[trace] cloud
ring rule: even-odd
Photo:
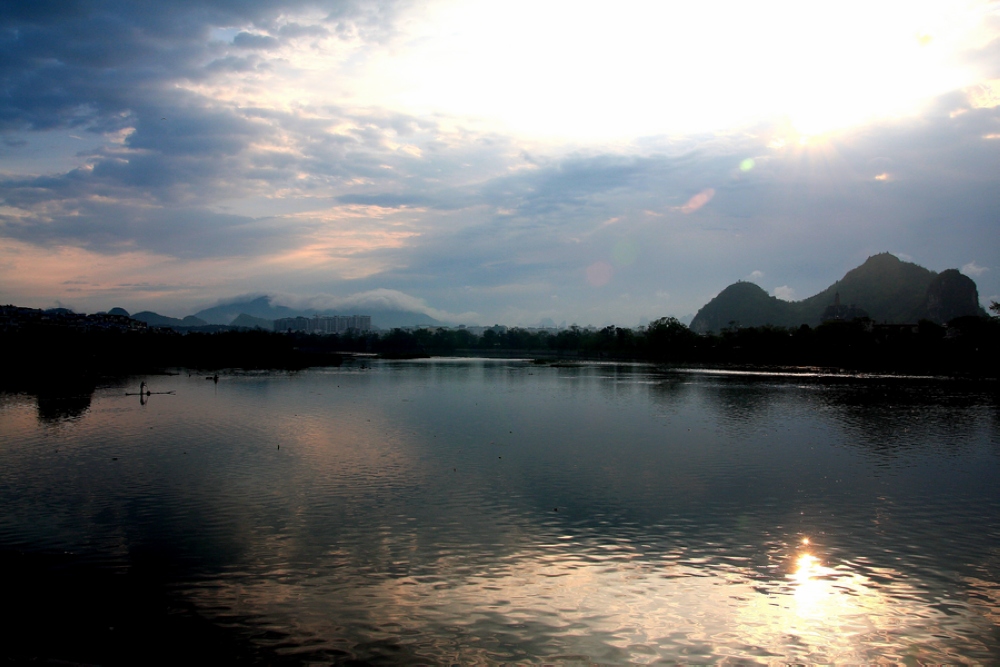
[[[741,275],[758,282],[765,271],[817,292],[874,252],[903,243],[921,258],[932,256],[933,229],[945,218],[966,229],[954,239],[982,237],[976,224],[988,225],[994,192],[988,173],[995,156],[985,151],[952,155],[963,133],[896,130],[853,140],[851,160],[834,171],[804,174],[794,153],[760,146],[767,138],[705,140],[698,152],[535,156],[530,170],[512,139],[466,132],[456,135],[429,120],[394,114],[362,114],[331,108],[306,112],[207,106],[191,93],[164,121],[138,122],[122,142],[84,156],[85,166],[58,175],[0,177],[0,235],[44,246],[68,244],[112,255],[140,250],[186,259],[288,257],[270,267],[272,285],[301,293],[339,291],[337,280],[348,277],[357,293],[383,288],[413,294],[449,313],[481,313],[490,320],[511,307],[508,285],[532,285],[517,297],[523,311],[549,309],[552,318],[582,321],[596,293],[585,269],[597,262],[614,263],[613,281],[632,295],[631,303],[607,303],[608,316],[632,319],[696,311],[703,304],[699,295],[717,291]],[[845,198],[839,183],[860,164],[863,174],[876,156],[890,156],[907,174],[893,185],[901,189]],[[948,168],[962,197],[945,197],[948,188],[927,186],[940,175],[921,169],[929,149]],[[684,216],[680,208],[707,181],[726,194],[694,216]],[[733,172],[734,156],[769,152],[749,175]],[[403,133],[425,156],[417,161],[388,145]],[[969,136],[979,133],[982,121],[968,123],[967,116],[939,124],[963,123]],[[668,288],[674,313],[664,313],[655,292]],[[552,293],[560,293],[560,312],[551,311]],[[286,266],[299,261],[303,271],[292,274]]]
[[[751,282],[757,282],[764,278],[764,272],[757,270],[753,270],[745,279]]]
[[[410,193],[406,194],[350,194],[337,197],[337,201],[344,204],[357,204],[367,206],[376,206],[386,208],[399,208],[419,206],[431,203],[428,198],[415,193]]]
[[[712,188],[707,188],[692,196],[680,209],[685,214],[693,213],[701,208],[711,201],[715,194],[715,190]]]
[[[340,297],[329,295],[318,295],[305,298],[288,295],[277,295],[272,301],[277,305],[285,305],[300,309],[335,310],[373,310],[377,311],[394,310],[426,314],[433,318],[446,322],[474,322],[479,320],[480,316],[474,312],[454,313],[430,307],[425,300],[396,290],[386,289],[376,289]]]
[[[772,294],[777,298],[786,301],[795,301],[795,290],[787,285],[783,285],[775,288]]]
[[[975,261],[970,261],[961,267],[961,272],[967,275],[974,276],[980,276],[989,271],[990,268],[978,265]]]
[[[239,48],[248,49],[258,49],[269,50],[277,48],[281,43],[278,39],[269,35],[255,34],[244,32],[240,32],[233,38],[233,44]]]
[[[365,35],[376,39],[392,31],[398,3],[392,0],[376,2],[321,0],[284,0],[280,2],[211,0],[195,3],[112,3],[90,2],[42,3],[26,0],[10,0],[0,12],[0,82],[5,94],[0,97],[0,129],[45,129],[63,126],[97,127],[120,123],[121,116],[134,112],[151,92],[167,92],[180,82],[204,80],[211,70],[204,67],[224,55],[226,46],[209,38],[212,30],[221,27],[242,27],[231,48],[274,48],[282,40],[308,35],[337,34],[345,36]],[[318,13],[313,25],[300,21],[301,17]]]
[[[76,3],[5,3],[0,9],[0,236],[2,245],[55,261],[63,250],[79,256],[65,279],[95,284],[93,292],[150,284],[179,286],[176,297],[208,299],[240,291],[378,295],[383,290],[421,300],[424,308],[498,321],[501,316],[604,322],[695,312],[709,295],[742,276],[758,282],[765,272],[811,295],[878,251],[902,247],[932,269],[964,265],[986,294],[1000,291],[1000,274],[982,270],[1000,263],[1000,249],[991,244],[1000,207],[1000,157],[994,139],[1000,118],[992,84],[941,94],[921,111],[810,139],[805,144],[789,122],[765,120],[708,135],[648,136],[609,143],[553,143],[444,113],[392,109],[360,103],[359,63],[393,42],[404,4],[299,0],[106,5],[88,0]],[[0,264],[0,282],[13,300],[20,294],[60,296],[51,282],[26,283]],[[984,66],[1000,67],[996,45],[977,53]],[[150,256],[161,262],[156,278],[137,278]],[[101,275],[96,265],[124,267]],[[602,280],[614,290],[594,289]]]
[[[39,246],[69,245],[111,255],[133,252],[139,250],[185,259],[220,258],[278,252],[301,245],[312,225],[300,221],[275,218],[253,218],[219,213],[204,209],[173,209],[144,207],[136,204],[83,201],[70,209],[50,207],[47,216],[7,217],[0,215],[0,235]]]

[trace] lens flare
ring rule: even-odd
[[[613,275],[613,267],[607,262],[602,260],[594,263],[587,267],[586,272],[586,277],[587,281],[591,286],[600,287],[609,283]]]
[[[612,257],[615,264],[620,267],[634,265],[639,253],[638,245],[635,242],[627,240],[622,240],[615,244],[612,253]]]

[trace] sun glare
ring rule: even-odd
[[[718,130],[775,118],[787,119],[801,135],[812,136],[879,117],[912,113],[932,95],[977,82],[974,72],[958,64],[955,53],[985,39],[985,5],[932,2],[839,3],[836,8],[801,2],[729,3],[625,3],[609,13],[605,4],[571,2],[530,3],[517,0],[507,3],[440,2],[406,25],[407,38],[391,50],[383,50],[368,63],[363,89],[357,89],[358,98],[414,112],[478,117],[527,136],[609,139],[655,134]]]

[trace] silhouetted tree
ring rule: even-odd
[[[645,340],[647,353],[653,358],[662,359],[684,360],[688,358],[700,340],[699,336],[674,317],[664,317],[653,321],[645,328]]]

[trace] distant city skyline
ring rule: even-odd
[[[995,2],[688,3],[488,2],[311,0],[122,4],[93,0],[50,4],[17,0],[0,9],[0,302],[35,308],[63,306],[90,313],[118,307],[180,317],[249,295],[268,295],[297,308],[417,311],[447,324],[534,326],[542,322],[632,326],[664,316],[689,317],[734,280],[751,280],[775,297],[794,301],[817,293],[870,256],[885,251],[938,272],[955,267],[976,281],[983,305],[1000,295],[1000,8]]]

